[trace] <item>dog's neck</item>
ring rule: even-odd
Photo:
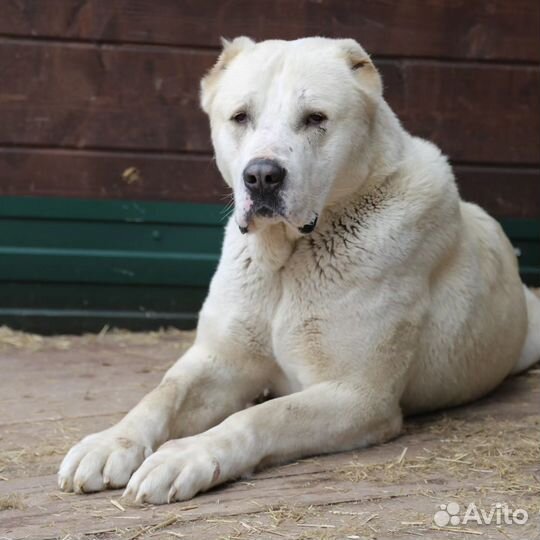
[[[378,105],[376,113],[376,120],[373,121],[368,143],[355,158],[353,167],[351,171],[352,176],[349,183],[352,187],[351,192],[345,197],[340,198],[338,202],[343,203],[343,199],[353,199],[363,194],[367,194],[371,191],[375,190],[389,178],[395,174],[401,166],[406,146],[410,139],[410,135],[403,129],[399,120],[385,101],[381,99]]]
[[[265,267],[272,271],[278,271],[283,268],[294,251],[296,242],[300,236],[299,233],[284,223],[277,223],[258,230],[256,233],[248,235],[246,239],[249,247],[250,253],[253,259],[263,262]]]
[[[330,196],[327,204],[319,220],[320,225],[325,221],[325,216],[331,215],[334,220],[340,213],[347,212],[350,206],[356,206],[360,200],[378,200],[382,191],[387,191],[389,183],[403,165],[403,160],[406,153],[406,148],[412,137],[404,130],[396,116],[384,100],[380,101],[376,113],[376,117],[373,121],[367,144],[356,153],[351,161],[352,165],[346,173],[347,177],[343,179],[343,183],[350,187],[347,191],[338,192],[340,196]]]

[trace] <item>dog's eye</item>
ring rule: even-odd
[[[305,120],[305,124],[308,126],[319,126],[328,118],[322,113],[317,113],[312,113],[306,116]]]
[[[243,124],[247,123],[248,120],[248,116],[246,112],[242,111],[240,111],[233,115],[231,118],[232,121],[238,124]]]

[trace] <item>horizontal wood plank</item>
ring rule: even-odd
[[[0,152],[0,196],[25,196],[72,197],[86,199],[144,200],[226,204],[229,190],[221,178],[210,156],[168,155],[133,153],[3,148]],[[458,165],[455,171],[463,198],[479,204],[498,218],[510,217],[528,219],[540,219],[540,168],[506,168]],[[125,171],[132,171],[136,178],[132,181],[126,180]],[[10,202],[7,198],[1,205],[7,211]]]
[[[123,49],[89,46],[54,45],[42,44],[13,44],[0,47],[0,72],[3,76],[0,98],[0,144],[44,145],[80,147],[104,147],[134,149],[204,151],[210,150],[210,140],[206,120],[198,104],[199,79],[215,60],[215,53],[183,51],[157,51],[142,47]]]
[[[114,42],[149,43],[167,45],[200,46],[219,46],[219,36],[249,35],[259,40],[272,38],[293,39],[310,35],[358,38],[372,54],[386,55],[535,61],[540,59],[540,4],[534,0],[492,0],[488,3],[482,0],[409,0],[405,2],[388,2],[380,0],[328,0],[324,2],[309,0],[228,0],[160,0],[158,9],[152,0],[88,0],[84,1],[70,0],[8,0],[3,2],[0,20],[0,33],[4,35]]]
[[[511,217],[527,219],[540,219],[540,169],[527,169],[457,166],[455,172],[462,198],[480,205],[493,215],[499,218],[507,218]]]
[[[492,67],[484,65],[441,64],[436,62],[405,61],[401,69],[403,88],[397,91],[388,85],[388,99],[405,126],[412,133],[433,141],[454,160],[489,163],[518,163],[539,164],[540,158],[540,69],[536,67]]]
[[[0,96],[0,145],[115,149],[162,152],[211,152],[208,123],[198,104],[199,80],[215,59],[215,52],[155,49],[135,46],[122,48],[42,43],[11,43],[0,46],[0,70],[2,77]],[[431,61],[384,61],[378,62],[385,81],[387,99],[411,132],[434,140],[452,159],[470,162],[506,163],[540,163],[540,69],[524,66],[486,66],[482,64],[456,64]]]
[[[0,195],[54,196],[105,199],[183,201],[197,203],[225,203],[229,191],[221,178],[213,160],[208,156],[145,154],[140,153],[76,151],[57,149],[34,149],[0,148]]]

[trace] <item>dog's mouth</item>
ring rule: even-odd
[[[295,228],[302,234],[306,235],[311,233],[316,227],[318,220],[318,214],[315,213],[313,218],[309,222],[299,226],[291,222],[285,214],[284,210],[279,205],[278,207],[265,203],[261,203],[256,205],[253,205],[245,217],[245,225],[240,225],[238,226],[243,235],[249,232],[255,218],[262,218],[275,221],[281,220]]]
[[[285,209],[283,203],[279,198],[275,197],[276,198],[267,198],[260,200],[254,200],[253,203],[246,216],[246,220],[248,223],[257,218],[263,218],[272,220],[281,218],[286,220]]]
[[[263,204],[256,208],[252,215],[259,217],[269,218],[278,217],[282,216],[282,213],[278,209],[268,205]]]
[[[303,234],[308,234],[312,232],[316,227],[318,220],[318,216],[319,215],[315,214],[314,218],[308,223],[298,227],[298,231]]]

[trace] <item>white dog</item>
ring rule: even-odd
[[[221,260],[200,315],[195,344],[166,374],[162,382],[114,427],[82,439],[66,456],[59,471],[59,486],[66,491],[89,492],[128,485],[125,494],[144,502],[161,503],[192,498],[196,493],[246,473],[260,465],[383,442],[399,434],[403,415],[453,406],[475,400],[495,388],[509,373],[518,371],[540,359],[540,302],[520,281],[513,249],[497,222],[477,206],[460,200],[448,161],[433,144],[407,134],[384,100],[380,76],[364,50],[354,41],[317,38],[256,43],[245,37],[226,43],[217,63],[202,82],[202,107],[209,114],[218,168],[234,192],[235,212],[227,226]],[[245,408],[266,390],[273,399]]]

